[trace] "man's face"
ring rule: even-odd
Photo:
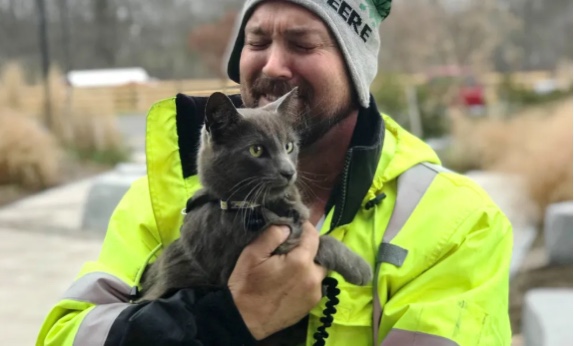
[[[276,1],[269,1],[258,6],[246,24],[245,33],[245,41],[240,60],[240,81],[242,98],[247,107],[262,106],[275,100],[296,86],[299,87],[301,121],[298,125],[302,136],[302,147],[309,146],[358,107],[353,97],[352,87],[345,63],[336,42],[322,20],[306,9],[288,2]]]

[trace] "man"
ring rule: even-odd
[[[328,274],[339,281],[339,301],[326,345],[508,345],[511,337],[508,316],[508,275],[513,235],[507,219],[482,190],[465,177],[442,169],[433,150],[398,126],[390,117],[379,115],[368,89],[376,73],[379,44],[378,25],[389,13],[391,0],[311,0],[265,1],[250,0],[245,3],[230,54],[227,74],[241,85],[241,100],[233,96],[235,103],[253,107],[269,103],[295,86],[299,86],[303,137],[299,173],[306,181],[305,199],[312,212],[300,245],[284,257],[269,255],[286,237],[288,230],[271,226],[242,253],[226,287],[202,296],[187,288],[156,302],[132,304],[145,266],[157,258],[163,248],[177,238],[182,218],[180,211],[188,197],[199,188],[195,167],[195,151],[206,99],[181,96],[155,104],[148,117],[147,150],[148,177],[135,183],[114,212],[99,260],[86,264],[75,282],[48,316],[39,334],[38,345],[249,345],[299,321],[307,325],[307,345],[311,345],[322,315],[321,280]],[[313,262],[319,235],[327,233],[341,240],[376,268],[373,284],[365,287],[352,286],[335,273],[327,273]]]

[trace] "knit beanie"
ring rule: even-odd
[[[378,26],[390,13],[392,0],[283,0],[302,6],[321,18],[331,31],[335,38],[345,60],[361,106],[368,109],[370,96],[370,86],[378,70],[378,56],[380,41]],[[228,48],[228,58],[227,72],[230,79],[239,83],[239,62],[244,43],[244,28],[255,7],[265,0],[247,0],[237,20],[232,38],[235,38]]]

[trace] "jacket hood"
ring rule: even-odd
[[[382,173],[376,177],[383,183],[393,180],[408,169],[420,163],[425,162],[436,164],[440,164],[440,160],[434,150],[426,143],[403,128],[395,121],[389,115],[382,114],[386,127],[386,131],[383,154],[380,161],[378,170]]]

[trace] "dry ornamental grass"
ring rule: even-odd
[[[23,71],[17,63],[8,63],[0,72],[0,185],[17,184],[22,187],[35,190],[52,186],[61,182],[61,173],[67,167],[63,148],[87,158],[92,158],[98,155],[123,155],[123,144],[117,125],[114,113],[109,101],[98,96],[97,92],[90,90],[73,90],[67,86],[63,75],[57,67],[52,68],[48,77],[51,93],[49,131],[44,125],[47,119],[42,115],[44,107],[44,96],[41,85],[30,85],[26,82]],[[92,97],[96,94],[98,107],[85,107],[85,97]]]
[[[549,104],[530,108],[523,111],[507,120],[492,119],[478,120],[471,120],[459,114],[453,114],[453,135],[455,142],[453,155],[459,164],[468,167],[514,174],[523,178],[528,186],[529,192],[542,212],[550,203],[572,200],[573,181],[572,110],[572,98]]]
[[[40,189],[56,185],[59,181],[60,175],[60,166],[62,155],[59,145],[53,135],[37,123],[34,119],[24,116],[17,112],[4,108],[0,113],[0,184],[7,183],[16,183],[28,189]]]

